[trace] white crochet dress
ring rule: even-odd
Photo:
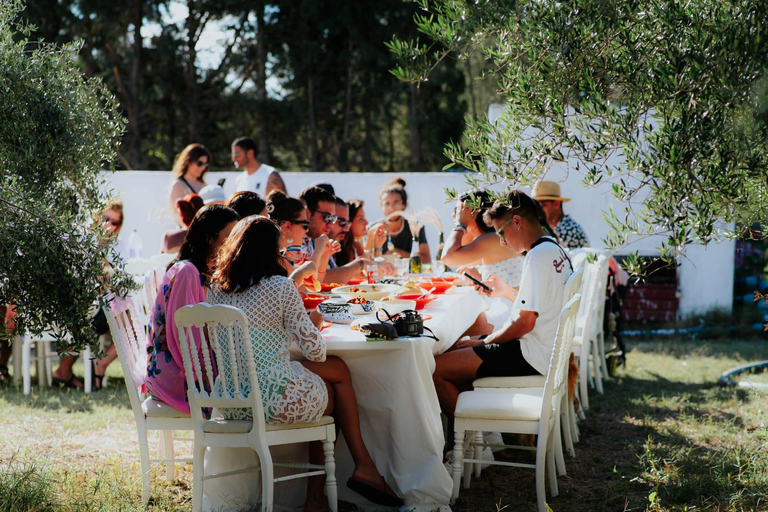
[[[266,419],[267,423],[292,423],[316,421],[323,415],[328,403],[327,389],[323,379],[308,370],[298,362],[290,361],[289,346],[292,340],[300,348],[305,358],[311,361],[325,361],[325,340],[309,318],[293,281],[283,276],[273,276],[263,279],[259,284],[239,293],[224,293],[216,287],[209,292],[208,302],[212,304],[226,304],[242,309],[250,322],[250,342],[253,346]],[[227,419],[250,419],[250,409],[224,409],[219,412]],[[250,380],[247,374],[241,377],[241,385],[246,389],[250,389]],[[236,344],[242,343],[242,335],[238,332]]]
[[[512,287],[518,287],[522,276],[522,266],[524,258],[521,256],[516,256],[508,259],[485,265],[477,265],[476,268],[480,273],[484,281],[491,274],[498,275],[505,283]],[[512,310],[513,302],[502,298],[487,298],[489,308],[485,313],[487,321],[494,326],[494,330],[499,329],[510,317]]]

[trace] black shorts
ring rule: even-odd
[[[513,340],[508,342],[500,344],[490,344],[473,347],[474,351],[482,361],[476,373],[476,378],[490,377],[495,376],[519,376],[540,375],[540,373],[529,364],[525,359],[521,351],[520,340]]]

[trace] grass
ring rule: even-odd
[[[768,406],[767,394],[759,390],[717,387],[716,380],[723,371],[738,365],[768,358],[768,344],[761,340],[690,340],[678,339],[631,340],[627,367],[620,370],[617,378],[606,383],[606,395],[591,394],[587,419],[581,423],[581,441],[576,447],[577,459],[567,459],[568,475],[559,479],[560,495],[548,501],[554,512],[597,511],[768,511]],[[28,397],[12,386],[2,390],[0,401],[0,511],[123,511],[144,510],[140,503],[139,462],[135,426],[117,364],[110,368],[111,383],[105,391],[85,396],[81,391],[37,388]],[[508,468],[488,468],[456,502],[453,511],[535,511],[533,471]],[[190,510],[191,467],[186,466],[172,485],[165,482],[163,468],[153,477],[151,510]],[[766,374],[753,376],[764,383]]]

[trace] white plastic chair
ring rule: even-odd
[[[177,257],[178,253],[159,253],[148,258],[152,261],[158,266],[164,268],[172,261]]]
[[[149,325],[152,309],[156,296],[159,284],[158,275],[158,268],[152,268],[145,273],[143,277],[139,280],[142,286],[137,290],[132,291],[129,296],[134,305],[138,320],[142,327],[145,334],[149,332]]]
[[[576,424],[576,414],[572,403],[569,399],[566,386],[564,386],[561,399],[562,401],[560,409],[561,417],[561,432],[556,432],[555,453],[558,474],[562,476],[567,475],[562,447],[564,443],[566,451],[575,458],[574,443],[578,441],[578,428]],[[543,395],[546,376],[542,375],[534,375],[518,377],[488,377],[477,379],[473,382],[474,389],[500,388],[505,389],[512,389],[529,394]],[[581,291],[584,268],[577,268],[569,277],[565,285],[563,296],[563,307],[576,295]],[[480,458],[480,452],[482,448],[478,447],[479,440],[476,433],[476,445],[475,458]],[[474,470],[475,476],[480,476],[482,465],[476,464]]]
[[[146,349],[143,341],[144,337],[136,328],[138,322],[134,304],[129,300],[113,299],[104,310],[123,371],[127,390],[137,427],[140,454],[142,487],[142,501],[145,505],[150,498],[150,467],[152,463],[166,463],[166,480],[171,483],[175,476],[175,463],[193,461],[189,458],[175,458],[173,443],[175,430],[193,430],[193,424],[189,415],[179,411],[159,400],[149,397],[142,401],[142,387],[145,381],[147,362]],[[160,458],[150,459],[147,431],[160,431]],[[191,440],[191,438],[175,438],[179,440]]]
[[[187,384],[187,391],[194,424],[193,501],[192,511],[202,511],[204,480],[255,470],[261,470],[262,511],[271,512],[273,508],[274,483],[299,478],[321,475],[326,475],[326,490],[329,506],[333,512],[337,512],[337,495],[334,454],[335,428],[332,416],[323,416],[318,422],[289,424],[266,424],[253,349],[248,336],[249,324],[243,312],[233,306],[201,304],[181,308],[174,314],[179,335]],[[261,466],[213,475],[204,475],[204,452],[209,447],[241,447],[255,450]],[[299,462],[273,463],[269,446],[309,442],[322,440],[325,457],[324,466]],[[254,420],[230,420],[219,418],[208,420],[203,416],[202,408],[226,409],[231,408],[249,408]],[[274,466],[311,470],[302,473],[274,478]],[[242,341],[242,351],[235,339],[236,330]],[[246,374],[251,386],[243,385]]]
[[[13,348],[14,370],[14,375],[21,375],[24,395],[31,394],[31,366],[34,359],[37,367],[38,386],[47,386],[51,387],[53,378],[52,359],[57,356],[51,349],[51,344],[57,342],[52,331],[46,331],[38,335],[24,334],[16,337]],[[86,347],[82,353],[84,365],[84,392],[89,394],[92,390],[92,368],[90,363],[93,357],[90,347]],[[36,355],[31,354],[34,346]]]
[[[453,463],[452,467],[453,489],[451,503],[458,497],[464,463],[477,463],[530,468],[535,470],[538,512],[547,512],[545,482],[545,473],[549,477],[550,495],[557,496],[558,489],[555,471],[554,443],[559,423],[562,392],[565,385],[575,317],[579,307],[580,295],[576,295],[562,309],[543,394],[539,396],[511,389],[483,389],[461,393],[455,410]],[[464,460],[464,435],[466,431],[491,431],[537,435],[536,456],[535,464],[468,459]],[[469,481],[465,477],[464,483],[467,488]],[[469,443],[474,446],[474,439]],[[504,445],[509,448],[520,448]]]

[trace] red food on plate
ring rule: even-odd
[[[429,280],[419,280],[418,285],[426,291],[435,288],[432,293],[437,294],[443,294],[449,289],[454,286],[454,283],[441,280],[434,278],[431,283]]]
[[[427,304],[438,298],[438,295],[432,294],[419,298],[421,294],[406,294],[397,296],[398,299],[408,300],[412,300],[416,301],[416,309],[419,310],[423,309]]]
[[[362,284],[364,280],[360,278],[353,278],[355,279],[350,279],[347,284],[349,285],[353,285]]]
[[[321,295],[309,294],[302,294],[302,299],[305,309],[310,310],[316,308],[319,303],[323,302],[329,298]]]
[[[324,283],[320,285],[322,286],[320,291],[325,293],[333,291],[331,289],[342,286],[344,285],[340,283],[334,283],[326,284],[328,283]]]

